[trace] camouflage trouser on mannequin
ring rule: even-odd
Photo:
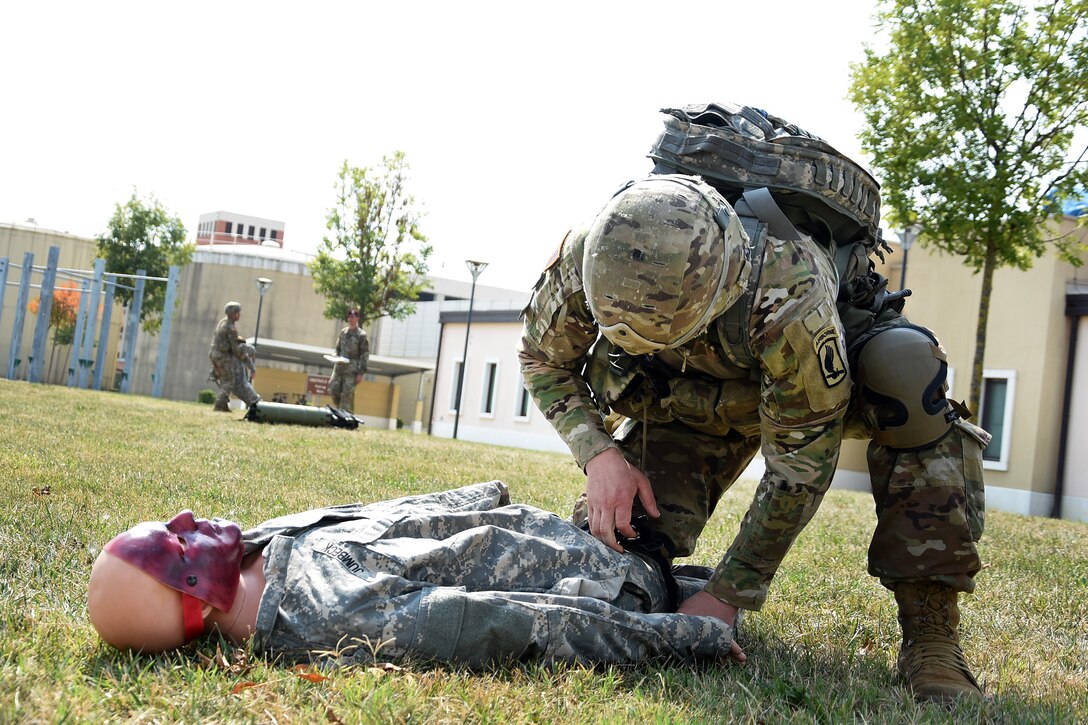
[[[228,410],[229,399],[232,393],[244,402],[247,406],[251,406],[260,400],[260,396],[256,392],[252,386],[241,359],[235,358],[225,360],[212,360],[212,376],[219,388],[213,409],[220,411]]]
[[[328,391],[331,398],[332,406],[348,413],[353,413],[353,408],[356,384],[355,375],[349,372],[343,363],[337,363],[334,368],[333,374],[330,380]]]

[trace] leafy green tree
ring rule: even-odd
[[[129,200],[123,204],[117,204],[106,231],[96,237],[98,256],[105,260],[107,273],[135,274],[142,269],[148,276],[167,277],[171,265],[183,267],[191,261],[195,247],[185,241],[186,231],[179,217],[173,216],[152,196],[144,200],[138,199],[135,190]],[[141,327],[148,332],[157,332],[161,325],[167,285],[161,282],[147,282],[145,288],[141,311]],[[116,296],[126,306],[131,303],[133,292],[118,286]],[[120,280],[131,288],[131,280]]]
[[[883,0],[877,19],[889,42],[886,51],[867,48],[865,62],[854,65],[850,98],[868,121],[861,139],[884,180],[884,206],[893,225],[921,224],[921,243],[961,257],[982,280],[969,406],[978,409],[994,270],[1005,266],[1025,270],[1049,250],[1077,266],[1082,246],[1070,237],[1057,236],[1054,218],[1063,200],[1082,192],[1088,177],[1085,147],[1076,146],[1075,134],[1088,123],[1088,0],[1048,0],[1029,6],[1008,0]]]
[[[346,160],[338,173],[336,204],[327,213],[327,228],[332,234],[323,238],[316,258],[310,265],[316,291],[326,296],[325,317],[342,320],[349,308],[359,308],[361,325],[385,315],[402,320],[413,312],[415,300],[426,282],[427,259],[433,250],[417,226],[422,215],[407,187],[409,167],[403,152],[384,157],[380,169],[350,167]]]

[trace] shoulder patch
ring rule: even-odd
[[[572,232],[569,229],[561,241],[559,245],[550,257],[544,268],[545,273],[557,264],[562,254],[563,247]]]
[[[847,369],[844,363],[837,329],[833,325],[822,328],[813,338],[813,346],[819,360],[821,373],[825,382],[829,388],[839,385],[847,376]]]

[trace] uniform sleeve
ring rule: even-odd
[[[583,292],[577,257],[582,246],[567,239],[561,249],[558,260],[545,270],[523,315],[525,323],[518,354],[526,388],[545,417],[561,436],[582,468],[595,456],[616,444],[605,429],[602,415],[594,402],[589,388],[581,372],[598,333]]]
[[[368,367],[369,357],[369,343],[368,338],[365,332],[360,331],[358,342],[358,354],[352,358],[350,369],[353,374],[361,374],[365,373]]]
[[[236,326],[232,322],[229,326],[229,330],[226,336],[225,342],[229,347],[230,354],[239,359],[244,359],[245,355],[244,348],[245,342],[244,338],[239,337]]]
[[[786,305],[780,289],[803,289],[804,285],[788,284],[770,293],[783,313],[765,324],[752,339],[752,349],[761,361],[762,373],[760,413],[761,445],[767,468],[735,539],[705,589],[722,600],[746,609],[760,609],[766,597],[769,585],[788,550],[818,508],[834,474],[843,433],[843,422],[851,388],[844,352],[844,337],[834,304],[834,275],[829,273],[808,284],[809,289]]]

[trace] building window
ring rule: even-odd
[[[253,239],[254,237],[255,228],[253,225],[249,225],[248,230],[248,235],[247,235],[249,239]]]
[[[259,238],[263,241],[266,237],[266,228],[260,228]]]
[[[487,362],[485,366],[482,390],[481,407],[480,411],[482,416],[494,418],[498,368],[498,362],[491,362]]]
[[[233,223],[229,221],[228,220],[225,224],[225,233],[230,234],[233,232]]]
[[[271,229],[270,232],[270,239],[273,240],[277,240],[277,230],[275,229]]]
[[[1008,470],[1012,434],[1011,429],[1015,396],[1016,373],[1012,370],[986,370],[984,372],[980,408],[980,423],[993,437],[989,445],[983,452],[983,468],[999,470]]]
[[[449,412],[457,412],[458,408],[458,392],[462,379],[462,362],[458,361],[454,363],[450,388],[449,407]]]
[[[532,407],[532,398],[520,377],[516,397],[516,404],[514,412],[514,420],[521,421],[528,421]]]

